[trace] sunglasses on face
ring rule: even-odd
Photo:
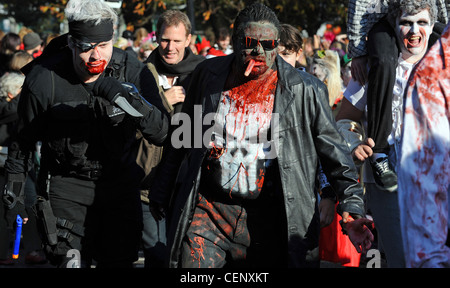
[[[95,49],[101,42],[94,44],[90,44],[92,43],[78,41],[74,40],[73,43],[74,41],[75,46],[79,48],[82,52],[87,52],[92,49]]]
[[[275,49],[278,45],[278,41],[276,40],[259,40],[249,37],[245,37],[243,40],[243,44],[246,50],[247,49],[255,49],[260,43],[263,48],[265,50],[271,50]]]

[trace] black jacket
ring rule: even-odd
[[[88,86],[78,80],[73,69],[71,50],[67,47],[41,59],[28,68],[18,107],[19,121],[18,131],[15,138],[23,155],[33,150],[37,141],[42,141],[42,165],[47,165],[55,173],[64,173],[63,168],[76,165],[70,162],[74,155],[89,161],[100,161],[107,178],[117,180],[132,177],[137,177],[130,168],[136,166],[135,159],[130,153],[136,153],[131,150],[136,134],[136,128],[140,129],[145,137],[152,143],[162,145],[167,135],[169,125],[167,116],[158,109],[155,109],[145,117],[137,121],[128,116],[117,125],[112,125],[104,115],[100,115],[96,105],[105,100],[93,95]],[[150,103],[155,102],[157,107],[163,107],[158,95],[156,82],[148,69],[136,59],[129,57],[125,63],[124,80],[135,84]],[[21,159],[9,157],[6,165],[8,173],[22,173],[27,171],[26,163]],[[113,53],[125,53],[115,47]],[[54,164],[61,165],[55,168]]]
[[[10,142],[10,138],[11,134],[15,131],[18,118],[17,112],[17,108],[20,95],[11,99],[11,101],[7,101],[6,97],[0,98],[0,146],[9,146]]]
[[[278,70],[278,81],[273,112],[279,114],[279,130],[278,139],[275,143],[281,188],[283,192],[287,222],[289,267],[303,267],[318,263],[318,240],[320,228],[317,206],[317,196],[314,188],[319,158],[330,182],[337,194],[340,202],[340,211],[347,211],[354,215],[364,216],[363,195],[362,186],[357,182],[358,175],[346,143],[338,131],[328,103],[328,95],[326,86],[314,76],[306,73],[299,73],[278,56],[276,61]],[[171,149],[161,169],[149,198],[160,203],[168,203],[171,196],[168,236],[168,245],[171,249],[169,263],[170,267],[178,267],[180,246],[186,231],[190,224],[196,201],[200,178],[201,166],[206,150],[205,146],[193,148]],[[234,57],[233,55],[213,58],[201,63],[193,73],[186,100],[182,110],[189,115],[192,123],[194,118],[216,111],[221,94]],[[210,126],[192,127],[192,132],[199,128],[204,133]],[[194,105],[201,105],[202,109],[194,109]],[[194,115],[194,111],[201,111],[202,115]]]

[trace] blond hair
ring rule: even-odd
[[[342,93],[342,82],[340,74],[340,60],[339,56],[337,52],[332,50],[322,50],[315,53],[313,59],[313,63],[316,63],[322,66],[324,71],[326,72],[326,76],[323,82],[327,85],[328,90],[329,94],[329,100],[330,108],[335,103],[336,99],[340,97]]]
[[[20,69],[33,60],[33,57],[29,54],[26,52],[22,50],[19,50],[14,53],[10,61],[9,66],[12,71],[19,72],[20,74]]]

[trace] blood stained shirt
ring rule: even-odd
[[[218,109],[214,119],[214,127],[209,148],[202,175],[202,180],[209,183],[208,187],[214,188],[217,192],[246,199],[253,199],[257,198],[262,188],[266,167],[271,159],[267,159],[270,153],[270,129],[277,78],[277,72],[273,71],[267,78],[253,80],[222,93]]]
[[[399,197],[400,219],[407,267],[450,267],[450,248],[445,244],[448,233],[448,221],[450,174],[450,74],[450,30],[448,25],[446,30],[417,66],[410,79],[406,94],[400,159],[398,170]]]

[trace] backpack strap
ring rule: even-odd
[[[122,50],[115,47],[114,46],[112,57],[109,64],[105,71],[105,75],[108,76],[113,77],[117,79],[121,82],[125,82],[126,81],[125,76],[126,62],[128,55],[125,51]]]
[[[164,91],[162,88],[159,84],[159,76],[157,70],[156,72],[156,68],[153,63],[149,62],[145,64],[147,65],[147,67],[150,71],[154,77],[157,84],[158,89],[160,97],[162,101],[164,107],[169,114],[173,115],[174,109],[174,107],[169,103],[168,102],[166,97],[165,96]]]

